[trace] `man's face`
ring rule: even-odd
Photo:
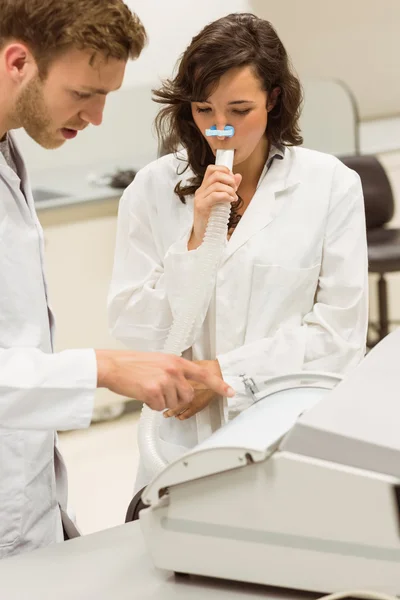
[[[17,98],[14,119],[35,141],[45,148],[52,149],[60,147],[65,141],[76,137],[79,131],[84,129],[90,124],[97,125],[101,124],[107,94],[120,88],[125,72],[126,62],[122,60],[104,58],[98,55],[91,66],[90,61],[93,52],[87,51],[70,50],[50,64],[46,78],[42,79],[37,74],[22,88]]]

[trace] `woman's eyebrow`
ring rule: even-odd
[[[241,104],[247,103],[250,104],[254,104],[255,102],[251,100],[236,100],[228,102],[228,105]],[[207,104],[213,104],[208,100],[205,100],[201,101],[197,101],[198,103]]]
[[[254,101],[248,100],[236,100],[228,103],[228,105],[239,104],[249,103],[254,104]]]

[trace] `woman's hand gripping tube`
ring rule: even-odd
[[[164,347],[164,352],[180,356],[187,347],[188,339],[195,325],[197,317],[204,304],[205,298],[209,291],[210,285],[215,286],[216,276],[226,243],[230,209],[228,204],[223,204],[213,207],[202,244],[198,249],[200,258],[197,270],[185,293],[185,297],[181,305],[181,312],[174,320]],[[166,467],[168,462],[158,448],[159,429],[163,414],[153,411],[144,404],[141,416],[138,438],[140,452],[149,480]],[[196,415],[196,419],[199,441],[207,437],[224,422],[224,409],[227,401],[222,399]],[[225,166],[232,170],[234,157],[234,150],[217,150],[216,157],[216,164]],[[227,137],[231,137],[234,132],[233,127],[227,126],[226,133],[221,133]],[[212,135],[222,136],[220,131],[214,126]],[[213,342],[215,351],[215,338]]]

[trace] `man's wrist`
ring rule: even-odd
[[[113,362],[110,351],[104,350],[96,350],[95,352],[97,364],[97,388],[109,388],[110,373],[113,367]]]

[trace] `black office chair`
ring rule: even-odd
[[[136,494],[130,503],[126,513],[125,523],[131,522],[139,519],[139,514],[142,509],[147,507],[142,501],[141,498],[143,492],[145,488],[143,488]]]
[[[378,287],[378,301],[379,319],[378,323],[370,323],[371,329],[375,331],[377,335],[375,340],[369,341],[368,346],[373,346],[389,333],[390,324],[394,322],[389,320],[389,312],[386,273],[396,272],[400,271],[400,229],[391,229],[386,227],[393,217],[394,213],[394,198],[389,180],[382,165],[375,155],[357,155],[340,157],[341,161],[359,174],[362,184],[364,194],[366,217],[369,267],[369,272],[379,274]]]

